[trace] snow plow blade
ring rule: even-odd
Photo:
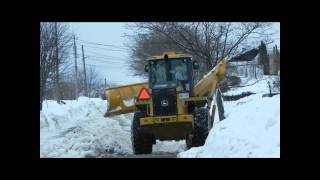
[[[133,112],[135,111],[135,101],[139,93],[142,88],[147,88],[148,90],[148,84],[147,82],[145,83],[140,83],[123,86],[111,88],[105,90],[105,94],[107,98],[108,102],[108,109],[104,116],[107,117],[123,114]]]

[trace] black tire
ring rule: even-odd
[[[143,117],[146,117],[146,114],[143,112],[135,112],[133,120],[131,127],[131,137],[133,152],[135,154],[151,154],[152,152],[153,140],[154,142],[153,136],[149,134],[144,133],[141,129],[140,127],[140,123],[139,119]]]
[[[186,145],[188,149],[192,147],[194,147],[203,146],[208,135],[209,131],[209,110],[206,108],[202,107],[202,108],[197,109],[194,114],[194,129],[192,135],[191,133],[191,137],[188,135],[186,139]]]
[[[191,149],[189,148],[193,147],[192,144],[192,138],[189,137],[190,134],[187,134],[186,137],[186,145],[187,149]]]

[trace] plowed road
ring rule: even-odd
[[[149,154],[135,155],[131,154],[127,155],[123,155],[117,156],[118,155],[108,154],[101,155],[97,158],[175,158],[177,157],[177,153],[162,153],[156,152],[158,153]]]

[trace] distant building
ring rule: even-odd
[[[235,62],[230,62],[228,65],[228,71],[227,73],[231,76],[236,76],[250,79],[253,78],[259,78],[263,76],[263,68],[260,64],[259,66],[259,54],[257,54],[254,58],[250,59],[245,60],[247,61]],[[268,53],[270,66],[270,72],[278,72],[274,75],[280,74],[280,68],[279,70],[275,69],[274,62],[273,49],[268,49]],[[280,53],[280,48],[278,48],[278,49]]]
[[[230,62],[228,65],[228,71],[227,73],[231,76],[236,76],[244,78],[250,78],[248,79],[254,78],[258,78],[262,76],[263,75],[263,71],[261,66],[258,64],[259,54],[257,54],[254,58],[250,59],[245,60],[247,61],[235,62]]]

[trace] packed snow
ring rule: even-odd
[[[275,76],[269,75],[271,76],[264,76],[258,79],[253,78],[249,78],[241,77],[241,84],[238,86],[245,86],[243,87],[239,87],[233,88],[225,93],[223,94],[226,95],[238,95],[242,93],[243,92],[262,93],[269,93],[268,82],[269,81],[272,87],[274,81],[278,80],[279,76]],[[279,92],[279,90],[274,88],[272,88],[272,92],[275,93]]]
[[[98,157],[102,154],[110,154],[118,156],[123,156],[133,153],[131,143],[131,139],[130,130],[133,113],[117,116],[110,118],[105,118],[104,115],[107,109],[107,101],[96,98],[91,98],[81,97],[77,100],[64,100],[65,104],[59,104],[55,101],[51,100],[44,101],[43,105],[43,109],[40,113],[40,157],[45,158],[68,158],[91,157]],[[170,141],[157,141],[157,143],[154,147],[154,152],[180,152],[185,150],[184,140],[180,142]]]
[[[124,105],[127,107],[133,106],[134,104],[134,99],[130,99],[128,100],[123,100]]]
[[[272,81],[275,77],[266,76],[261,80],[257,82],[252,86],[249,86],[232,90],[227,94],[240,94],[249,91],[256,93],[257,94],[242,98],[236,101],[224,101],[224,106],[226,119],[219,121],[216,113],[214,125],[209,134],[204,146],[192,148],[186,151],[179,153],[177,157],[186,158],[207,158],[216,157],[221,158],[225,157],[230,158],[244,158],[248,157],[269,158],[280,158],[280,96],[279,94],[272,97],[266,97],[262,98],[262,94],[269,92],[267,85],[267,81]]]

